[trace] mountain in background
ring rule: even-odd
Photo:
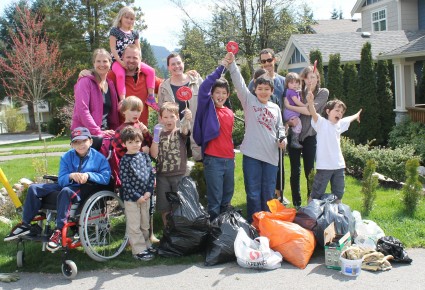
[[[158,67],[163,75],[162,77],[167,78],[168,76],[167,64],[166,61],[167,57],[171,52],[166,48],[162,46],[151,45],[151,48],[156,59],[158,64]]]

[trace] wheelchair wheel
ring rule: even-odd
[[[78,272],[76,264],[73,261],[69,260],[65,260],[62,265],[61,267],[63,275],[68,279],[72,279],[75,278]]]
[[[17,253],[17,257],[16,255],[17,261],[17,267],[21,268],[22,266],[23,268],[24,262],[24,251],[22,250],[18,250]]]
[[[79,231],[80,239],[85,251],[93,260],[101,262],[117,257],[126,247],[128,239],[126,232],[126,222],[124,210],[124,203],[115,193],[108,191],[100,191],[91,196],[85,203],[81,212],[79,223]]]

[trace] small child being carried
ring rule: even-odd
[[[283,114],[284,122],[288,122],[288,124],[291,128],[289,134],[291,134],[291,141],[290,145],[292,148],[299,149],[304,148],[299,142],[299,136],[301,132],[302,128],[302,124],[299,117],[300,113],[285,108]],[[299,91],[301,81],[299,75],[296,73],[291,72],[286,75],[286,80],[285,84],[286,90],[286,98],[290,105],[294,106],[305,107],[306,105],[302,103]]]

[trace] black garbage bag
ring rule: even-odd
[[[352,215],[350,207],[342,203],[335,203],[336,196],[327,194],[322,196],[322,200],[314,199],[305,207],[300,208],[294,220],[294,222],[307,229],[312,230],[316,238],[318,245],[324,246],[324,230],[334,221],[336,234],[345,235],[348,231],[353,237],[355,230],[355,220]]]
[[[411,264],[412,260],[404,249],[403,245],[400,240],[392,236],[384,236],[377,241],[377,251],[382,253],[385,255],[391,255],[395,258],[391,261],[402,263]]]
[[[257,230],[246,221],[237,210],[231,209],[216,217],[211,223],[209,236],[207,242],[205,265],[210,266],[236,260],[234,248],[234,244],[239,228],[243,228],[249,237],[253,239],[259,236]]]
[[[172,210],[167,216],[167,225],[165,228],[159,245],[158,254],[162,256],[181,256],[193,254],[204,250],[209,230],[209,216],[202,206],[199,202],[199,196],[194,181],[189,177],[183,177],[178,186],[178,192],[167,192],[167,198],[172,205]]]

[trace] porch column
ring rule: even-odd
[[[406,107],[410,107],[415,105],[415,90],[414,81],[415,77],[414,72],[414,62],[407,62],[403,57],[398,59],[393,59],[395,83],[395,105],[396,119],[396,123],[399,123],[404,120],[407,116],[407,111]]]

